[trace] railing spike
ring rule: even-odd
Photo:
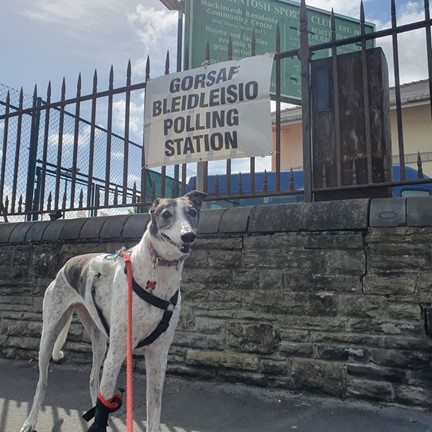
[[[111,66],[109,76],[109,86],[112,87],[114,82],[114,69],[112,64]]]
[[[145,81],[148,81],[150,78],[150,58],[148,54],[146,61],[145,74]]]
[[[47,204],[47,210],[50,211],[51,211],[52,201],[52,193],[50,192],[48,197]]]
[[[95,69],[93,77],[93,91],[96,92],[98,78],[97,74],[97,70]]]
[[[152,182],[151,189],[151,201],[153,202],[156,198],[155,184],[153,183]]]
[[[292,192],[294,191],[294,176],[293,169],[291,166],[290,170],[289,183],[289,191]]]
[[[281,38],[280,33],[280,25],[278,20],[276,27],[276,52],[279,53],[280,51],[280,42]]]
[[[353,185],[357,185],[357,169],[355,161],[355,159],[353,159],[352,162],[352,177]]]
[[[118,204],[118,189],[117,184],[114,191],[113,204],[115,206],[119,205]]]
[[[205,58],[206,64],[209,64],[210,58],[210,48],[209,41],[207,41],[205,52]]]
[[[418,172],[418,178],[420,179],[424,179],[423,171],[422,166],[422,161],[420,152],[418,152],[417,162]]]
[[[134,182],[132,190],[132,203],[136,203],[137,201],[137,189],[136,182]]]
[[[325,188],[327,187],[327,176],[326,165],[325,160],[323,164],[322,177],[322,187]]]
[[[129,58],[127,68],[127,81],[128,85],[130,85],[131,77],[131,61]]]
[[[165,75],[168,75],[170,70],[170,61],[169,50],[167,50],[166,58],[165,63]]]
[[[268,192],[268,177],[267,170],[264,170],[263,181],[263,192],[266,193]]]
[[[255,56],[256,54],[256,37],[255,30],[254,28],[252,32],[251,49],[251,56]]]
[[[220,175],[216,174],[215,181],[215,196],[218,197],[219,195],[220,189],[219,180],[219,176]]]
[[[79,209],[82,209],[83,207],[83,202],[84,196],[83,189],[81,188],[79,196]]]

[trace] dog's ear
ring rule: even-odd
[[[202,204],[202,201],[207,197],[207,193],[202,192],[200,191],[194,190],[184,195],[186,196],[193,204],[195,207],[200,208]]]
[[[152,214],[153,214],[154,211],[160,202],[160,199],[158,198],[156,198],[152,204],[151,208],[149,209],[149,213]]]

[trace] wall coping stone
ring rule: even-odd
[[[432,197],[410,197],[406,198],[390,198],[360,199],[307,203],[300,203],[269,205],[203,210],[198,229],[201,234],[211,234],[241,232],[252,234],[272,232],[325,231],[340,231],[365,230],[369,227],[422,226],[432,226]],[[52,241],[73,241],[94,240],[105,241],[115,239],[140,239],[150,218],[149,214],[142,214],[111,216],[65,220],[0,223],[0,243],[14,243]]]
[[[370,227],[393,227],[406,225],[407,221],[407,214],[406,210],[407,200],[406,198],[379,198],[371,200],[370,213]]]
[[[432,197],[407,197],[407,226],[432,226]]]
[[[40,222],[35,222],[31,223],[31,228],[27,231],[25,241],[28,242],[39,242],[42,240],[45,229],[50,225],[51,221],[38,221]]]
[[[215,234],[219,232],[220,223],[223,215],[227,210],[226,207],[221,209],[217,209],[203,210],[201,213],[198,229],[199,233],[206,234]]]
[[[65,225],[69,223],[73,223],[73,221],[71,220],[55,220],[57,221],[52,221],[46,228],[44,231],[42,238],[43,241],[57,241],[60,239],[60,235],[62,230],[65,226]]]
[[[249,217],[254,207],[250,206],[245,207],[234,207],[226,209],[226,211],[222,213],[219,225],[219,230],[226,233],[243,232],[248,232]]]
[[[146,213],[144,214],[136,214],[131,216],[125,221],[122,234],[123,238],[131,239],[138,238],[140,239],[143,235],[147,225],[150,219],[150,215]],[[119,216],[111,216],[110,217],[116,218]]]
[[[108,217],[108,218],[101,228],[100,233],[100,237],[102,240],[109,239],[118,239],[122,238],[123,229],[127,221],[132,215],[128,215],[112,216]]]
[[[22,243],[25,241],[26,235],[30,228],[31,228],[32,224],[31,222],[22,222],[17,225],[10,234],[9,241],[9,242],[14,243]]]
[[[99,239],[101,231],[103,227],[109,216],[104,216],[101,217],[86,218],[80,234],[80,238],[84,240]]]
[[[3,223],[1,224],[0,235],[0,243],[8,243],[12,232],[16,227],[22,223],[18,222],[17,223],[13,222],[14,223]]]
[[[82,228],[86,221],[84,220],[86,219],[74,219],[70,220],[70,223],[65,224],[64,228],[60,231],[60,239],[63,240],[72,240],[80,238],[80,233]]]

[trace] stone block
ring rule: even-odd
[[[355,379],[350,379],[347,384],[347,396],[365,399],[369,399],[390,402],[395,399],[395,395],[393,387],[390,383],[384,382]]]
[[[293,359],[291,373],[292,387],[298,389],[306,389],[328,394],[339,397],[344,395],[345,391],[344,385],[345,377],[345,370],[344,366],[338,363],[332,363],[315,360],[303,359]]]
[[[48,227],[51,222],[49,221],[37,221],[39,222],[34,222],[29,229],[26,234],[25,241],[28,242],[39,242],[42,240],[44,231]]]
[[[66,226],[67,222],[66,220],[57,220],[50,222],[50,223],[45,229],[42,236],[42,241],[52,241],[54,242],[59,241],[61,232],[64,228]]]
[[[186,363],[190,365],[209,367],[238,369],[243,370],[249,370],[253,371],[258,369],[258,355],[240,353],[225,351],[221,352],[217,351],[203,351],[188,349],[186,355]]]
[[[270,324],[262,323],[234,323],[236,322],[227,324],[227,344],[229,348],[253,353],[270,354],[274,353],[278,349],[281,338],[279,329]]]
[[[20,223],[1,223],[0,226],[0,243],[8,243],[12,232],[18,227],[22,224]]]
[[[65,225],[63,229],[60,233],[60,237],[59,238],[63,240],[67,240],[78,241],[80,238],[80,233],[82,228],[86,221],[85,219],[71,219],[69,220],[65,220]]]
[[[95,239],[99,239],[101,230],[104,224],[109,217],[107,216],[103,217],[101,216],[99,217],[87,218],[81,230],[80,234],[80,238],[83,240]]]
[[[407,219],[406,198],[375,198],[371,200],[370,211],[370,227],[385,227],[402,226],[406,225]]]
[[[289,358],[296,357],[306,357],[311,358],[314,352],[313,343],[301,343],[287,342],[282,335],[282,341],[280,345],[280,352],[284,354]]]
[[[219,232],[220,225],[223,215],[227,209],[214,209],[210,210],[203,210],[200,215],[200,218],[198,226],[198,232],[202,234],[215,234]]]
[[[239,232],[243,233],[248,231],[249,216],[251,212],[253,207],[234,207],[232,208],[228,208],[222,215],[219,226],[219,232],[224,233],[232,233]]]
[[[9,239],[9,243],[22,243],[25,241],[27,233],[34,223],[32,222],[23,222],[19,224],[15,227],[15,228],[11,233]]]
[[[316,202],[307,207],[306,218],[306,231],[322,231],[345,230],[367,230],[369,222],[369,199],[352,199],[345,200],[322,202]]]
[[[430,388],[424,388],[405,385],[395,385],[395,401],[402,404],[407,405],[424,406],[429,408],[432,397],[432,392]]]
[[[306,228],[306,213],[311,204],[309,203],[296,203],[294,204],[285,204],[258,206],[255,206],[250,214],[249,225],[249,233],[255,233],[282,232],[290,232],[301,231]]]
[[[419,226],[424,227],[432,226],[432,197],[407,197],[407,225],[411,227]]]
[[[369,361],[369,354],[368,350],[360,346],[356,347],[352,346],[351,347],[337,346],[319,346],[317,350],[319,358],[323,360],[338,361],[350,361],[361,362],[363,363]]]
[[[385,367],[381,367],[369,364],[357,364],[347,363],[347,371],[348,375],[362,380],[373,381],[384,381],[394,383],[407,383],[408,381],[409,371],[404,369],[396,368]]]
[[[208,256],[208,266],[215,269],[220,268],[230,269],[231,268],[240,268],[242,265],[242,252],[238,250],[234,251],[230,251],[222,250],[220,251],[212,251]]]
[[[413,295],[416,290],[417,280],[417,276],[415,273],[409,274],[391,273],[380,274],[368,273],[363,279],[363,285],[364,293],[368,295],[403,295],[408,296]]]
[[[149,214],[136,214],[129,217],[126,221],[123,227],[123,231],[122,235],[124,239],[141,239],[145,231],[147,225],[150,218]]]
[[[128,215],[122,215],[118,216],[111,216],[107,218],[107,219],[101,228],[100,235],[101,240],[112,239],[122,239],[122,233],[123,229],[128,219],[132,216]]]

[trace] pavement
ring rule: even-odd
[[[168,376],[165,383],[162,411],[161,432],[358,432],[432,432],[432,415],[425,410],[314,396],[302,393],[260,388],[234,384],[199,381]],[[64,364],[51,364],[46,399],[37,424],[37,432],[87,432],[88,425],[80,417],[91,405],[88,388],[89,367]],[[0,359],[0,432],[19,432],[30,408],[38,376],[37,363]],[[138,374],[134,379],[134,432],[145,432],[145,378]],[[122,408],[110,416],[109,432],[126,432],[126,411]],[[121,386],[125,381],[123,375],[118,379]]]

